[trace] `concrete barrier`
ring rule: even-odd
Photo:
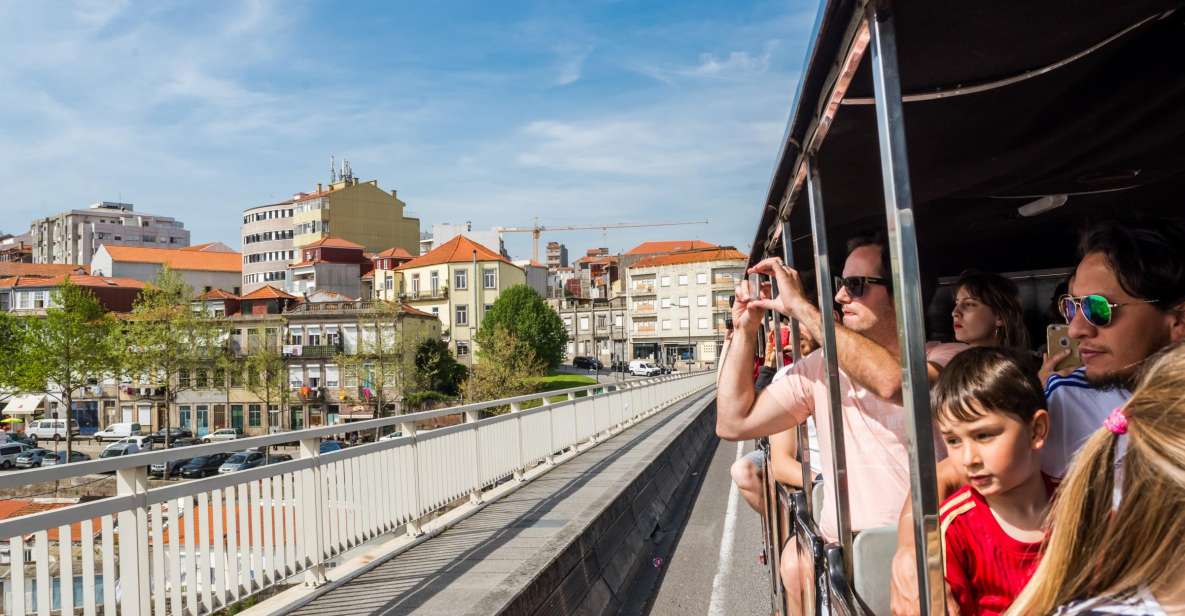
[[[620,610],[623,594],[629,587],[640,567],[650,566],[659,531],[667,528],[677,513],[673,505],[696,486],[690,475],[704,468],[717,442],[715,434],[715,399],[713,395],[701,403],[693,420],[651,449],[652,454],[639,464],[631,481],[625,483],[597,504],[588,523],[575,531],[564,548],[500,613],[513,616],[568,614],[613,614]]]

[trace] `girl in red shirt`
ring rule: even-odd
[[[1038,565],[1044,533],[1044,524],[1055,485],[1041,473],[1040,453],[1050,426],[1042,389],[1028,358],[1018,352],[1004,348],[978,347],[961,352],[946,366],[932,391],[932,403],[951,460],[968,483],[943,502],[939,514],[946,555],[945,570],[949,596],[962,616],[1002,614],[1026,585]]]

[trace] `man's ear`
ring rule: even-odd
[[[1031,445],[1033,449],[1041,449],[1044,445],[1049,435],[1050,423],[1050,418],[1048,412],[1044,409],[1040,409],[1035,412],[1033,417],[1030,421],[1030,426],[1032,434],[1032,441]]]
[[[1174,344],[1185,340],[1185,301],[1172,308],[1169,314],[1170,324],[1170,339]]]

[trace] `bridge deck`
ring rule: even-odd
[[[404,552],[316,598],[293,613],[302,615],[425,614],[495,614],[502,610],[595,517],[596,505],[610,499],[622,482],[634,478],[653,457],[655,450],[696,417],[705,400],[714,396],[714,389],[693,397],[635,425],[598,446],[562,464],[518,490],[493,503],[434,538]],[[596,580],[589,592],[609,595],[600,597],[605,605],[620,606],[622,601],[604,581]]]

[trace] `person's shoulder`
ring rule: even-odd
[[[954,356],[970,347],[964,343],[952,342],[954,343],[938,342],[927,342],[925,349],[927,362],[938,364],[944,367]]]
[[[981,505],[972,487],[966,485],[944,500],[939,509],[939,516],[941,532],[943,536],[956,532],[969,521],[972,516],[967,515]]]

